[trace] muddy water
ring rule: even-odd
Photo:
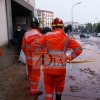
[[[76,40],[79,41],[81,44],[83,48],[83,52],[80,56],[75,59],[76,60],[93,60],[93,62],[76,63],[70,65],[70,68],[67,69],[66,82],[65,90],[64,91],[63,95],[66,96],[64,95],[75,97],[82,97],[86,98],[83,100],[96,100],[94,99],[100,96],[100,43],[98,42],[96,42],[91,40],[81,39]],[[77,98],[76,100],[78,100]]]

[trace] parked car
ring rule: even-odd
[[[85,33],[81,33],[80,38],[89,38],[89,34]]]
[[[100,37],[100,33],[99,34],[98,32],[97,37]]]

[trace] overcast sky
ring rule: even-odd
[[[71,11],[72,5],[77,4],[75,3],[81,2],[81,4],[74,6],[74,10],[73,15],[74,22],[80,22],[78,23],[83,24],[89,22],[96,23],[97,21],[97,19],[94,18],[98,18],[98,20],[99,22],[100,16],[100,10],[99,12],[100,8],[100,0],[35,0],[36,4],[36,8],[40,8],[38,9],[53,11],[54,13],[54,17],[58,17],[62,19],[63,19],[64,23],[65,22],[71,21]]]

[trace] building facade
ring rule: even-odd
[[[37,9],[35,10],[38,15],[39,19],[42,21],[41,26],[42,27],[47,27],[45,26],[51,27],[51,24],[54,17],[54,13],[52,11],[48,11],[39,9]]]
[[[28,24],[30,21],[30,20],[34,15],[35,4],[35,0],[0,0],[0,15],[1,13],[0,18],[0,47],[3,51],[3,55],[0,58],[0,70],[14,63],[15,61],[15,51],[13,46],[11,45],[10,40],[11,39],[13,38],[16,27],[16,26],[20,24],[22,27],[22,28],[26,30],[26,28]]]
[[[76,27],[77,29],[80,24],[77,22],[73,22],[73,26],[74,30]],[[65,21],[64,26],[72,25],[72,21],[68,22],[66,22]]]
[[[78,26],[84,27],[85,28],[87,23],[85,24],[81,24]]]

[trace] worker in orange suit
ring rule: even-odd
[[[58,18],[55,18],[52,22],[52,30],[53,28],[52,32],[48,32],[45,37],[40,37],[37,39],[36,40],[37,43],[41,44],[41,45],[46,47],[47,51],[48,52],[44,54],[44,65],[43,69],[44,75],[44,82],[46,97],[45,95],[45,100],[53,100],[53,94],[55,88],[56,95],[56,99],[54,100],[61,100],[61,96],[64,88],[65,82],[66,66],[66,61],[69,60],[71,61],[72,60],[78,56],[82,51],[82,48],[80,44],[75,40],[71,37],[70,37],[64,33],[63,28],[64,25],[62,20]],[[66,56],[66,52],[68,48],[69,48],[73,50],[69,56],[67,58]]]
[[[43,50],[41,46],[42,45],[34,44],[36,40],[37,39],[43,34],[40,34],[39,27],[39,20],[36,18],[32,18],[31,25],[30,23],[31,28],[30,30],[26,32],[23,38],[22,47],[22,49],[26,56],[26,63],[28,66],[28,72],[29,82],[30,94],[37,95],[41,95],[42,93],[43,92],[39,90],[38,87],[40,76],[40,69],[42,62],[42,61],[43,60],[39,59],[41,55],[41,52],[44,52],[44,48]]]
[[[2,54],[2,50],[0,48],[0,57]]]

